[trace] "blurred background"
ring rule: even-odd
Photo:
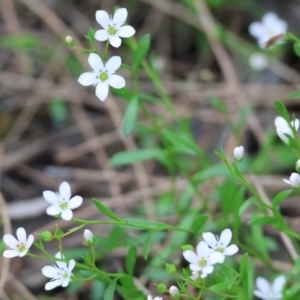
[[[293,170],[295,159],[275,136],[273,123],[276,113],[273,104],[275,99],[286,100],[287,95],[300,87],[300,64],[289,42],[264,52],[268,57],[268,64],[263,70],[254,70],[249,64],[250,54],[262,51],[248,32],[249,23],[260,19],[267,11],[272,11],[288,22],[290,31],[299,35],[300,0],[206,0],[206,7],[211,13],[220,37],[220,44],[226,56],[216,57],[209,37],[191,0],[97,0],[76,1],[66,0],[1,0],[0,5],[0,148],[1,190],[3,196],[0,206],[3,233],[24,226],[29,233],[55,229],[56,224],[66,231],[72,224],[45,215],[47,204],[42,197],[43,190],[56,191],[63,180],[71,184],[73,194],[84,196],[84,204],[74,215],[83,219],[100,218],[91,201],[92,197],[99,199],[119,215],[159,216],[161,220],[171,223],[174,218],[169,192],[172,184],[163,165],[153,160],[128,166],[113,166],[109,160],[117,151],[151,147],[159,143],[150,131],[144,114],[139,116],[140,122],[133,135],[125,138],[120,130],[127,103],[111,92],[103,103],[96,98],[93,88],[82,87],[77,81],[80,74],[89,70],[87,56],[65,45],[65,37],[69,35],[75,39],[78,47],[89,48],[86,36],[89,27],[100,29],[95,19],[95,11],[102,9],[112,13],[115,7],[126,7],[129,13],[127,23],[135,28],[137,41],[148,32],[151,36],[151,52],[148,57],[157,71],[181,118],[189,123],[197,143],[211,156],[212,161],[218,161],[213,152],[223,146],[229,154],[238,143],[244,145],[253,163],[251,171],[259,176],[263,185],[274,192],[284,187],[281,176]],[[22,299],[17,295],[23,295],[27,299],[48,299],[44,290],[45,279],[40,272],[46,261],[14,258],[9,265],[1,261],[0,299]],[[111,233],[111,227],[90,228],[103,238],[103,267],[112,272],[124,265],[125,250],[115,242],[126,234],[121,230]],[[101,299],[101,285],[74,285],[69,289],[51,291],[52,299]],[[141,70],[141,89],[145,94],[150,111],[171,126],[174,117],[158,104],[158,92]],[[79,257],[87,251],[83,245],[81,233],[65,240],[65,246],[73,257]],[[139,281],[140,286],[153,290],[153,281],[161,279],[153,266]],[[110,55],[120,55],[124,63],[131,64],[132,54],[124,39],[120,49],[110,48]],[[281,210],[298,227],[297,218],[300,212],[292,200]],[[299,111],[299,99],[283,101],[297,117]],[[185,161],[191,174],[201,168],[201,164],[188,157]],[[121,70],[129,88],[133,87],[130,74],[125,70]],[[177,188],[183,190],[187,182],[179,176]],[[148,264],[141,258],[139,277]],[[98,49],[103,52],[104,43],[96,42]],[[223,105],[230,116],[230,120],[222,113]],[[157,245],[156,252],[162,247],[162,243]],[[230,126],[231,121],[236,127]]]

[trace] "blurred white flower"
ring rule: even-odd
[[[282,141],[286,143],[290,142],[289,141],[288,137],[285,135],[288,135],[292,137],[294,137],[293,133],[288,123],[283,117],[279,116],[278,115],[275,119],[274,123],[275,125],[277,134]],[[297,132],[299,129],[300,123],[299,119],[295,119],[295,120],[291,121],[291,125]]]
[[[150,294],[147,298],[147,300],[163,300],[163,298],[161,297],[156,297],[152,298],[152,297]]]
[[[100,41],[104,41],[109,40],[110,44],[114,47],[118,48],[121,44],[121,38],[128,38],[134,35],[135,31],[133,27],[128,25],[124,25],[128,15],[127,9],[121,8],[116,10],[113,17],[109,16],[107,12],[103,10],[98,10],[96,13],[96,21],[105,29],[97,30],[95,33],[95,39]]]
[[[176,286],[172,285],[169,289],[169,292],[171,296],[175,296],[175,295],[179,294],[179,290]]]
[[[238,146],[240,147],[235,147],[233,152],[234,156],[235,159],[239,161],[243,159],[244,155],[244,147],[242,146]]]
[[[263,17],[261,22],[256,21],[256,22],[251,23],[249,26],[249,32],[252,36],[256,38],[260,47],[263,48],[266,46],[266,43],[275,37],[286,33],[287,31],[288,25],[285,21],[280,19],[276,14],[272,12],[267,12]]]
[[[93,244],[94,240],[94,236],[92,232],[88,229],[85,229],[84,232],[83,236],[86,243],[89,245]]]
[[[264,278],[260,277],[259,276],[256,280],[256,284],[257,290],[254,290],[254,295],[259,298],[265,300],[281,300],[282,298],[282,291],[286,281],[285,277],[281,275],[275,279],[272,285]]]
[[[187,250],[183,252],[183,255],[186,260],[190,263],[190,268],[193,273],[193,277],[194,275],[194,271],[199,272],[201,272],[201,278],[204,278],[209,274],[213,272],[213,265],[217,263],[221,260],[223,256],[220,252],[216,252],[212,249],[208,247],[207,243],[203,241],[201,241],[197,246],[196,250],[197,254],[191,250]]]
[[[300,175],[297,173],[292,173],[290,177],[290,180],[284,179],[282,180],[286,183],[292,186],[292,187],[299,188],[300,186]]]
[[[122,89],[125,85],[125,81],[123,77],[118,75],[114,74],[121,66],[121,58],[118,56],[114,56],[109,59],[104,66],[101,57],[94,53],[90,53],[88,60],[89,64],[93,70],[92,72],[88,72],[84,73],[80,76],[78,80],[83,86],[96,85],[96,96],[103,102],[107,97],[109,89],[109,85],[117,89]]]
[[[72,273],[73,268],[74,270],[75,264],[75,260],[72,259],[67,263],[59,261],[56,261],[56,265],[43,267],[42,270],[43,275],[49,278],[51,278],[50,282],[46,283],[45,288],[45,290],[50,290],[55,288],[56,287],[60,286],[64,287],[68,286]],[[54,256],[58,259],[64,259],[64,256],[60,253],[62,252],[59,252]]]
[[[226,256],[231,256],[237,253],[239,249],[238,248],[235,244],[228,246],[232,238],[232,233],[230,229],[227,229],[223,230],[219,238],[209,232],[205,233],[202,235],[205,242],[215,251],[221,254],[220,261],[219,259],[218,263],[223,263],[225,259]]]
[[[256,52],[258,53],[253,53],[249,58],[249,64],[251,68],[257,71],[259,71],[265,69],[268,65],[268,57],[262,53]]]
[[[61,218],[67,221],[71,220],[73,216],[72,208],[73,210],[81,205],[83,200],[81,196],[75,196],[71,198],[71,192],[70,185],[66,182],[62,182],[59,188],[59,193],[55,193],[51,191],[48,190],[43,192],[43,195],[44,199],[52,205],[48,207],[46,211],[48,215],[54,216],[60,214],[61,214]]]
[[[200,275],[201,274],[197,271],[192,271],[192,275],[189,277],[193,280],[196,280]]]
[[[12,249],[6,250],[3,252],[3,256],[7,258],[18,257],[16,256],[22,257],[26,255],[34,240],[34,235],[30,234],[27,240],[27,235],[25,229],[21,227],[16,230],[17,240],[13,235],[9,234],[5,234],[3,237],[3,240],[6,245]]]

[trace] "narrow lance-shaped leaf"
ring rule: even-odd
[[[134,71],[137,71],[142,62],[145,58],[148,52],[150,45],[150,36],[151,35],[147,34],[146,35],[142,37],[138,43],[138,44],[133,56],[133,62],[132,66]]]
[[[108,208],[99,201],[97,199],[93,199],[93,201],[95,205],[98,209],[101,212],[108,217],[116,221],[124,221],[116,215]]]
[[[130,101],[129,103],[123,119],[123,123],[122,126],[124,135],[127,136],[132,132],[135,126],[136,122],[137,114],[138,110],[138,106],[139,100],[137,96],[134,96]]]

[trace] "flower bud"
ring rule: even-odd
[[[243,159],[244,155],[244,147],[242,146],[238,146],[240,147],[235,147],[233,152],[234,156],[235,159],[239,161],[241,161]]]
[[[53,238],[53,236],[51,232],[49,231],[45,231],[41,233],[40,232],[39,236],[42,240],[48,242],[52,240]]]
[[[172,286],[169,288],[169,292],[171,296],[175,296],[179,294],[179,290],[176,286]]]
[[[300,173],[300,159],[298,159],[296,163],[296,167],[295,167],[297,172]]]
[[[83,235],[85,243],[90,246],[94,245],[94,237],[93,233],[90,230],[86,229],[85,230]]]
[[[71,36],[67,36],[65,39],[65,42],[68,47],[73,47],[75,45],[75,41]]]

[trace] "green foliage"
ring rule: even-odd
[[[138,110],[139,100],[137,96],[134,96],[130,101],[129,103],[123,119],[123,123],[122,126],[124,135],[126,136],[130,135],[133,130],[134,130],[137,117]]]
[[[0,37],[0,48],[13,49],[21,51],[25,51],[38,48],[40,47],[40,42],[39,40],[36,36],[32,35],[13,35],[15,36],[10,36]]]
[[[276,109],[279,115],[283,117],[286,121],[290,122],[290,119],[289,114],[286,108],[283,103],[278,100],[277,99],[274,103]]]
[[[97,199],[93,199],[93,201],[95,205],[101,213],[102,213],[113,220],[117,221],[121,221],[123,220],[116,215],[108,208],[99,201]]]
[[[140,66],[142,62],[145,58],[149,50],[150,44],[150,36],[151,35],[147,34],[141,38],[137,45],[137,47],[134,52],[133,57],[132,68],[134,72],[136,72]]]

